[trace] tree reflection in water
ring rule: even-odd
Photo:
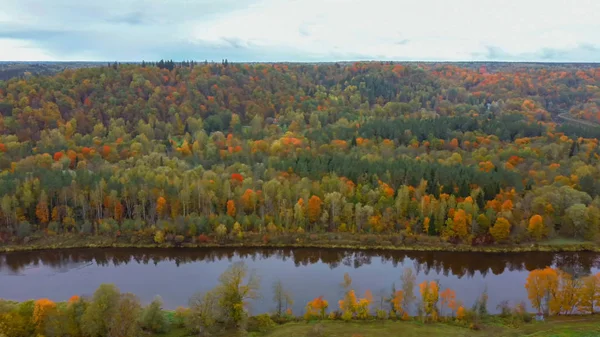
[[[531,270],[548,266],[555,266],[577,276],[589,275],[592,268],[600,268],[600,254],[586,252],[576,253],[541,253],[537,252],[527,253],[500,254],[428,252],[370,251],[361,251],[330,249],[153,249],[74,249],[43,251],[23,252],[0,254],[0,272],[18,273],[24,269],[41,265],[58,270],[71,270],[92,262],[101,266],[119,266],[131,263],[144,264],[157,264],[164,261],[173,262],[177,265],[198,262],[207,263],[226,260],[231,262],[234,258],[257,260],[274,258],[284,261],[292,260],[296,266],[306,266],[318,263],[323,263],[334,269],[341,265],[356,268],[371,264],[375,260],[385,264],[390,263],[393,267],[413,265],[416,272],[428,275],[432,270],[445,276],[452,275],[459,277],[471,277],[478,272],[484,277],[490,272],[497,276],[506,270],[515,271]]]

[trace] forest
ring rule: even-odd
[[[514,336],[517,328],[532,323],[533,315],[528,312],[525,302],[511,304],[504,300],[496,309],[500,314],[492,315],[488,312],[487,291],[483,292],[470,307],[459,299],[453,289],[445,288],[437,281],[424,281],[417,285],[415,275],[411,268],[406,268],[400,275],[398,287],[393,283],[388,293],[375,296],[368,290],[361,296],[355,292],[351,276],[346,272],[340,284],[341,297],[337,303],[329,303],[323,295],[309,301],[301,315],[295,315],[289,306],[294,302],[293,296],[279,279],[272,284],[273,311],[252,316],[249,309],[253,300],[258,298],[259,276],[242,262],[236,262],[220,275],[218,285],[210,291],[194,295],[189,301],[189,307],[180,307],[173,311],[163,310],[161,297],[157,297],[145,308],[134,294],[122,293],[114,284],[102,284],[91,297],[72,296],[68,302],[56,303],[46,298],[18,303],[0,299],[0,336],[21,337],[41,336],[52,337],[87,337],[192,336],[263,336],[280,327],[299,322],[339,321],[346,323],[361,321],[371,325],[383,325],[386,321],[417,322],[421,324],[445,324],[447,328],[458,327],[462,337],[470,330],[481,330],[496,325],[503,325],[506,335]],[[531,306],[541,315],[578,315],[580,328],[570,332],[581,331],[583,315],[597,313],[600,308],[600,273],[577,279],[559,269],[547,268],[530,271],[525,286]],[[303,336],[312,337],[326,336],[322,325],[316,324]],[[410,331],[411,325],[403,325],[403,332]],[[488,335],[498,333],[492,329],[487,331]],[[549,333],[548,326],[543,326],[543,332]],[[360,331],[360,326],[354,326],[355,332]],[[593,328],[584,331],[592,334]],[[434,335],[447,336],[443,333]]]
[[[600,176],[598,138],[600,134],[600,67],[588,64],[454,64],[371,62],[307,64],[243,64],[224,61],[220,63],[159,61],[137,64],[110,64],[92,68],[68,69],[51,76],[31,76],[0,81],[0,245],[20,245],[44,238],[65,236],[117,238],[131,244],[142,242],[163,245],[242,243],[255,236],[264,244],[285,236],[292,243],[325,235],[331,238],[382,235],[398,237],[403,243],[424,240],[448,244],[487,245],[529,244],[558,239],[600,243]],[[559,115],[574,121],[567,123]]]

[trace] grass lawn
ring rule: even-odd
[[[369,337],[389,337],[396,336],[409,337],[446,336],[450,337],[457,336],[487,336],[502,337],[533,336],[556,337],[560,336],[569,337],[585,337],[600,336],[600,317],[583,316],[577,317],[551,318],[548,322],[527,324],[517,328],[508,327],[497,324],[485,324],[482,330],[476,331],[457,326],[442,324],[422,324],[414,322],[354,322],[350,323],[326,321],[321,323],[324,328],[324,337],[350,337],[354,336]],[[316,323],[289,323],[278,327],[263,336],[272,337],[306,337]]]
[[[423,324],[416,322],[407,322],[377,321],[361,322],[357,321],[348,323],[338,321],[306,322],[297,322],[280,325],[266,333],[250,333],[249,336],[264,337],[318,337],[310,333],[316,324],[321,324],[323,328],[321,337],[425,337],[433,336],[448,337],[474,337],[478,336],[503,337],[518,337],[522,336],[539,337],[600,337],[600,315],[598,316],[584,316],[552,317],[545,322],[525,324],[519,327],[510,327],[503,325],[501,321],[493,319],[483,324],[482,329],[477,331],[464,327],[441,323],[433,324]],[[156,335],[162,337],[190,337],[184,329],[175,329],[168,334]],[[220,337],[235,337],[237,333],[233,331],[214,335]]]

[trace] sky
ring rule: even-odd
[[[51,0],[0,0],[0,61],[133,61],[166,59],[187,60],[270,62],[284,61],[299,62],[371,60],[422,61],[524,61],[547,62],[600,62],[600,0]]]

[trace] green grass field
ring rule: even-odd
[[[449,324],[438,323],[434,324],[422,324],[418,322],[398,322],[386,321],[352,322],[348,323],[337,321],[312,322],[308,323],[302,322],[289,323],[278,326],[266,333],[250,333],[249,336],[264,337],[394,337],[398,336],[407,337],[427,337],[431,336],[452,337],[488,336],[493,337],[514,337],[525,336],[548,337],[600,337],[600,316],[571,316],[569,317],[553,317],[545,322],[525,324],[519,327],[510,327],[503,325],[501,321],[491,321],[485,322],[480,330],[472,330],[468,328]],[[188,337],[184,330],[175,330],[162,337]],[[318,323],[322,326],[322,335],[318,335],[311,332]],[[221,336],[235,336],[234,332],[224,332]]]

